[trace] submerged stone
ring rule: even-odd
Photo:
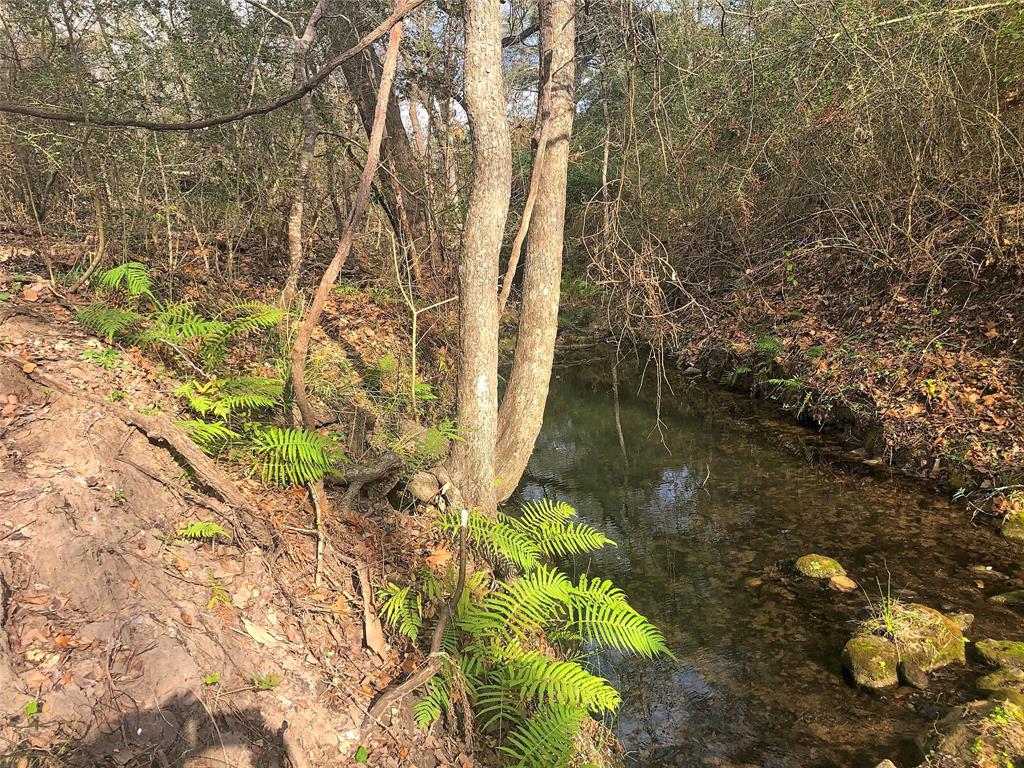
[[[1000,604],[1012,606],[1024,606],[1024,589],[1007,592],[997,595],[990,598],[991,601]]]
[[[855,683],[866,688],[885,688],[898,684],[897,669],[899,658],[895,644],[885,638],[873,635],[857,635],[847,642],[843,652],[843,665],[850,673]]]
[[[1024,642],[988,640],[982,640],[975,644],[975,650],[984,660],[994,665],[1006,668],[1024,670]]]
[[[836,576],[846,576],[846,571],[835,559],[816,554],[808,554],[798,559],[795,564],[797,571],[804,575],[812,578],[829,579]]]

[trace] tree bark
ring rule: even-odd
[[[538,105],[539,144],[546,140],[542,162],[533,215],[529,229],[518,337],[511,376],[500,408],[496,458],[497,499],[502,502],[513,493],[525,469],[541,426],[549,386],[557,329],[564,232],[568,159],[575,107],[575,28],[573,0],[540,0],[540,99]]]
[[[296,295],[303,254],[303,227],[304,203],[310,167],[312,163],[317,135],[317,125],[311,93],[307,93],[299,101],[301,118],[302,136],[296,179],[287,221],[287,237],[289,256],[289,267],[285,285],[282,294],[282,303],[284,307],[290,306]],[[307,55],[316,33],[316,27],[322,17],[326,0],[318,0],[301,36],[293,36],[293,84],[299,86],[307,78]]]
[[[378,105],[370,133],[366,162],[362,171],[359,184],[340,240],[333,258],[322,277],[310,307],[302,321],[291,352],[292,384],[296,403],[302,416],[303,425],[308,429],[316,429],[316,417],[309,402],[305,384],[305,365],[312,333],[318,324],[329,294],[351,250],[356,227],[360,224],[367,208],[372,184],[380,159],[380,148],[384,131],[386,105],[394,75],[402,29],[402,22],[392,27],[379,87]]]
[[[459,268],[460,300],[460,361],[458,373],[457,419],[463,441],[457,443],[450,459],[451,474],[466,503],[491,516],[496,512],[495,477],[495,453],[497,421],[498,310],[496,294],[500,253],[511,192],[511,146],[502,68],[501,5],[493,0],[464,0],[464,19],[466,50],[464,84],[471,139],[473,175],[469,196]]]
[[[430,246],[429,201],[424,181],[425,177],[403,123],[400,104],[396,94],[392,92],[388,97],[385,128],[386,132],[381,151],[381,164],[388,171],[386,181],[381,185],[391,221],[399,223],[397,236],[414,254],[426,254]],[[371,47],[341,66],[367,135],[371,130],[376,104],[376,91],[382,65]],[[341,39],[342,46],[363,34],[370,25],[358,3],[346,7],[346,14],[351,26],[348,36]]]

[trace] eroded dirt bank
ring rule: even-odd
[[[70,323],[70,313],[43,293],[31,302],[13,300],[0,314],[0,398],[0,691],[0,764],[16,766],[302,766],[348,765],[363,744],[377,765],[455,765],[434,737],[396,723],[363,737],[358,729],[374,696],[401,672],[398,655],[389,649],[383,659],[364,647],[362,594],[352,566],[356,557],[370,564],[375,582],[389,565],[380,552],[416,553],[425,523],[379,509],[357,519],[331,521],[319,586],[315,586],[316,557],[308,502],[297,493],[269,491],[240,477],[229,480],[244,508],[222,498],[157,435],[125,420],[120,414],[174,413],[141,357],[107,371],[82,359],[97,343]],[[216,521],[232,538],[217,543],[186,541],[177,532],[195,521]]]

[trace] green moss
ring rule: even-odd
[[[827,579],[837,576],[846,576],[846,571],[835,559],[816,554],[809,554],[798,559],[795,564],[796,569],[803,575],[813,578]]]
[[[856,635],[846,645],[843,652],[843,663],[857,684],[869,688],[882,688],[896,685],[898,681],[897,670],[899,659],[895,644],[884,638],[874,635]]]
[[[1016,690],[1024,693],[1024,670],[1009,668],[1001,668],[980,678],[976,685],[979,690],[985,692],[992,692],[1004,690]]]
[[[995,665],[1013,669],[1024,670],[1024,642],[988,640],[984,640],[975,644],[975,649],[984,660]]]
[[[1017,510],[1008,514],[1003,520],[1002,533],[1008,540],[1024,543],[1024,510]]]
[[[1024,589],[1012,591],[991,597],[991,601],[996,603],[1013,606],[1024,606]]]

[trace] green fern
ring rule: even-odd
[[[190,409],[202,416],[212,413],[224,420],[239,413],[247,417],[255,410],[270,408],[280,404],[283,393],[283,382],[278,379],[263,377],[242,377],[227,379],[212,379],[204,383],[193,380],[189,381],[175,389],[174,394],[185,399]]]
[[[425,728],[440,718],[450,705],[451,697],[451,690],[443,674],[436,674],[425,686],[426,690],[414,705],[414,713],[417,724],[420,728]]]
[[[78,311],[75,318],[77,322],[89,328],[106,339],[110,344],[115,337],[136,325],[143,319],[141,314],[133,311],[120,309],[103,303],[93,303]]]
[[[152,316],[149,326],[136,336],[136,341],[140,346],[153,347],[163,344],[176,348],[187,346],[201,345],[205,340],[222,332],[226,324],[217,320],[211,320],[196,312],[194,302],[185,302],[167,306]]]
[[[207,521],[194,521],[182,528],[177,530],[177,535],[183,538],[193,540],[215,540],[219,536],[223,537],[229,541],[231,537],[218,523]]]
[[[120,290],[132,297],[146,296],[152,298],[152,283],[146,266],[140,262],[129,261],[102,273],[97,280],[101,287],[108,290]]]
[[[336,452],[328,439],[318,433],[298,428],[282,428],[274,426],[261,426],[253,429],[250,447],[250,458],[252,470],[265,484],[281,486],[296,485],[318,481],[327,474],[336,472],[334,465]]]
[[[415,642],[422,626],[423,616],[422,596],[410,587],[401,587],[390,582],[381,592],[380,597],[382,601],[381,616],[387,623],[397,627],[400,633]]]
[[[776,337],[770,335],[766,335],[758,338],[753,345],[754,350],[760,355],[769,360],[772,360],[780,354],[784,348],[783,342]]]
[[[561,768],[568,765],[574,755],[574,742],[586,713],[581,708],[567,704],[548,704],[539,708],[533,716],[509,734],[506,744],[499,747],[499,751],[507,757],[515,768]]]
[[[535,650],[518,656],[508,663],[510,683],[519,689],[521,693],[530,699],[539,702],[573,704],[595,713],[614,713],[621,703],[621,696],[605,679],[592,674],[575,661],[552,659]]]
[[[216,364],[221,362],[226,357],[229,342],[277,326],[283,318],[285,313],[282,309],[260,302],[246,302],[231,306],[219,315],[204,338],[199,354],[206,362]]]
[[[214,456],[222,452],[228,445],[240,439],[241,435],[223,424],[215,422],[211,423],[196,419],[176,421],[175,424],[185,432],[205,453]]]

